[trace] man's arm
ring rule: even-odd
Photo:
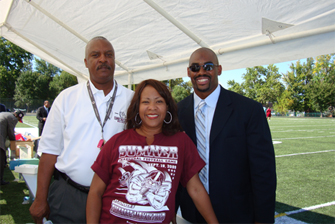
[[[40,159],[38,170],[37,184],[37,188],[36,195],[35,199],[29,210],[36,224],[37,223],[42,223],[42,221],[43,217],[49,218],[48,217],[50,212],[49,206],[47,200],[48,193],[50,182],[54,172],[55,168],[55,164],[58,156],[56,155],[49,154],[43,153]]]
[[[271,135],[267,120],[264,115],[262,106],[260,104],[253,107],[249,112],[251,115],[248,122],[247,129],[247,139],[250,171],[252,186],[255,216],[255,221],[262,223],[273,223],[274,221],[275,202],[276,180],[275,158]]]
[[[12,151],[16,151],[16,141],[10,141],[10,150]]]

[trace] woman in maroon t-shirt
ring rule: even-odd
[[[156,80],[149,79],[142,82],[137,86],[135,93],[127,112],[127,130],[113,136],[103,147],[92,168],[95,172],[88,197],[86,211],[87,223],[170,223],[175,216],[175,196],[179,182],[187,188],[189,194],[200,212],[208,223],[218,223],[208,195],[199,178],[198,173],[205,164],[201,159],[194,144],[186,134],[180,131],[180,126],[177,115],[177,107],[167,87],[162,83]]]

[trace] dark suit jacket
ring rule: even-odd
[[[45,119],[48,115],[48,113],[44,107],[44,106],[40,107],[39,107],[36,114],[36,117],[39,121],[38,125],[39,131],[39,135],[41,136],[45,122],[43,119],[44,117]],[[50,109],[49,107],[49,111],[50,113]]]
[[[210,135],[209,183],[209,194],[216,215],[220,223],[241,223],[264,222],[269,223],[274,222],[276,178],[274,151],[270,132],[266,118],[261,104],[233,92],[226,90],[222,86],[214,115]],[[193,94],[178,103],[178,116],[182,127],[196,145],[196,137],[194,119],[194,99]],[[205,222],[197,211],[185,188],[184,188],[179,199],[183,217],[187,220],[194,223]]]
[[[4,150],[6,150],[5,143],[7,136],[11,141],[15,141],[15,134],[14,130],[17,123],[18,123],[18,119],[14,116],[12,112],[1,112],[0,115],[0,148]]]

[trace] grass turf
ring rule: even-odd
[[[277,183],[277,189],[276,212],[282,214],[286,212],[293,211],[308,207],[335,201],[335,195],[334,191],[335,181],[335,118],[303,118],[273,117],[269,123],[273,140],[282,142],[283,143],[274,145],[276,157]],[[23,181],[16,182],[12,181],[19,176],[17,174],[6,169],[5,174],[5,180],[12,182],[9,185],[1,186],[0,191],[0,223],[31,223],[32,221],[29,212],[30,205],[22,205],[23,197],[29,195],[28,189]],[[335,205],[323,207],[286,216],[308,223],[335,223]],[[25,116],[23,121],[36,127],[38,122],[35,116]],[[18,123],[17,127],[30,127],[29,125]],[[276,223],[280,223],[280,217],[276,219]]]
[[[277,182],[276,207],[276,212],[281,213],[287,212],[335,201],[334,187],[335,183],[335,119],[329,118],[272,118],[269,123],[273,140],[282,142],[283,143],[274,145],[276,157]],[[289,217],[308,223],[335,223],[335,205],[325,207],[289,215]],[[296,154],[289,156],[284,155]]]

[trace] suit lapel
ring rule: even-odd
[[[224,127],[233,110],[232,106],[231,105],[231,100],[228,94],[227,90],[221,87],[221,89],[219,97],[214,114],[211,130],[210,137],[210,146],[212,143]]]
[[[188,99],[183,102],[184,104],[182,108],[183,108],[181,112],[181,117],[180,121],[181,123],[185,123],[185,125],[182,125],[184,130],[193,141],[194,142],[196,143],[195,125],[194,120],[194,98],[193,94],[191,94]]]

